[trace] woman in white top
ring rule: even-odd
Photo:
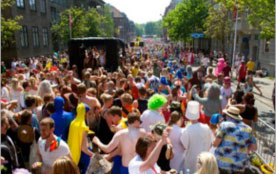
[[[47,80],[43,80],[40,84],[38,88],[38,92],[37,94],[43,99],[45,95],[50,93],[50,95],[51,93],[54,98],[55,96],[55,95],[50,83],[51,82]]]
[[[137,142],[136,145],[136,151],[137,155],[131,160],[128,167],[129,173],[130,174],[160,174],[160,169],[158,165],[157,166],[157,161],[159,157],[163,145],[167,144],[168,131],[167,129],[163,131],[162,139],[158,140],[157,145],[154,140],[150,137],[146,136],[147,137],[140,137]]]
[[[8,103],[11,99],[10,92],[8,87],[7,86],[7,81],[4,79],[2,79],[1,82],[1,97],[2,101],[3,99],[7,101]]]
[[[11,87],[10,92],[11,96],[11,100],[17,100],[18,104],[17,105],[17,109],[16,107],[15,112],[19,112],[21,110],[20,105],[19,103],[21,94],[23,90],[23,89],[19,84],[19,82],[17,78],[13,78],[11,81]]]
[[[30,77],[29,81],[31,85],[31,90],[28,92],[32,95],[37,95],[38,88],[37,85],[37,81],[34,77]]]
[[[180,138],[183,130],[181,127],[183,123],[183,118],[179,112],[175,111],[173,113],[172,111],[171,117],[169,123],[169,127],[170,125],[171,129],[169,137],[170,139],[172,145],[173,143],[173,151],[174,157],[170,160],[170,164],[171,168],[176,169],[179,173],[180,171],[184,172],[184,157],[185,148],[181,142]]]

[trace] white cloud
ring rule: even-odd
[[[169,5],[170,1],[171,0],[103,0],[107,3],[111,4],[122,12],[124,12],[130,20],[132,20],[136,23],[145,23],[149,21],[156,21],[161,19],[165,11],[165,8]]]

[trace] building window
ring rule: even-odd
[[[24,0],[16,0],[16,3],[17,7],[22,8],[24,8]]]
[[[47,28],[43,28],[42,30],[43,36],[43,46],[48,46],[48,32]]]
[[[28,38],[27,27],[26,26],[22,26],[21,30],[20,31],[20,37],[21,43],[21,47],[26,48],[24,47],[28,47]]]
[[[51,17],[52,21],[56,21],[57,19],[57,15],[56,8],[52,7],[51,8]]]
[[[259,39],[259,35],[257,33],[255,36],[255,40],[258,40]]]
[[[41,13],[44,13],[45,15],[46,11],[46,0],[40,0]]]
[[[30,8],[32,11],[36,11],[36,1],[34,0],[29,0]]]
[[[39,36],[38,27],[32,27],[32,31],[33,41],[33,47],[37,48],[38,46],[39,48]]]

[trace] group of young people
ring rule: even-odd
[[[117,72],[108,72],[102,67],[94,69],[86,66],[79,75],[77,66],[70,67],[68,57],[65,53],[56,54],[51,57],[42,57],[13,61],[10,69],[5,68],[5,63],[1,67],[2,76],[1,109],[1,172],[6,173],[18,172],[52,174],[104,173],[123,174],[196,173],[201,174],[240,174],[244,173],[247,166],[249,153],[257,149],[256,140],[251,133],[258,118],[258,112],[254,104],[254,95],[247,85],[254,85],[253,79],[247,71],[245,77],[238,77],[240,83],[244,83],[243,78],[251,78],[244,90],[240,88],[234,90],[231,86],[231,71],[223,58],[218,59],[216,67],[209,66],[214,59],[201,53],[195,53],[189,50],[182,49],[178,46],[164,45],[157,45],[150,48],[144,47],[140,53],[128,50],[126,57],[122,57]],[[200,66],[194,67],[194,59],[199,59]],[[93,54],[102,55],[95,48]]]

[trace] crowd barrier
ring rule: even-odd
[[[258,147],[256,153],[259,158],[266,164],[269,166],[271,165],[269,164],[273,164],[274,168],[271,167],[272,171],[273,169],[275,174],[276,173],[275,166],[276,166],[275,151],[275,130],[272,126],[268,124],[264,121],[262,119],[258,119],[258,122],[255,124],[253,133],[256,138]]]

